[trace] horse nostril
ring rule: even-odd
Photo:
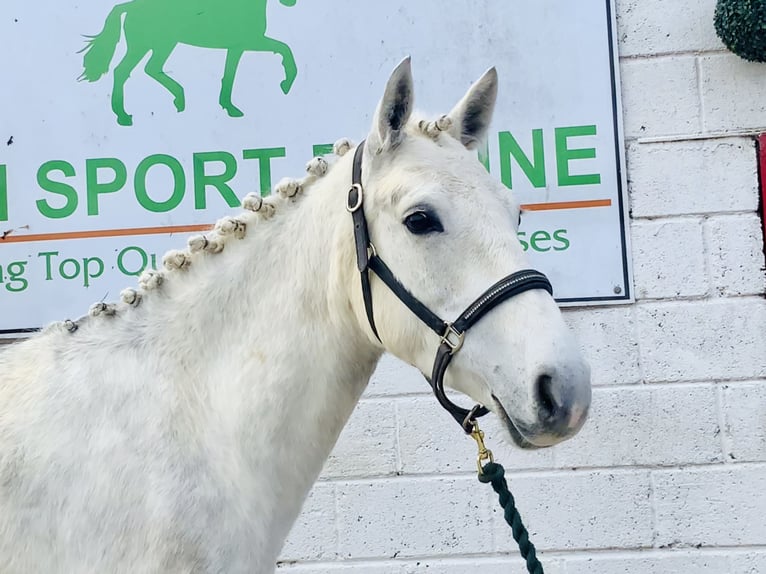
[[[537,380],[537,392],[542,418],[547,419],[555,418],[557,413],[560,409],[560,405],[556,398],[553,388],[553,381],[551,376],[547,375],[540,375]]]

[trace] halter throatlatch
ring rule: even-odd
[[[490,412],[482,405],[476,405],[470,410],[458,406],[447,397],[444,390],[444,376],[451,359],[462,347],[467,330],[477,322],[489,311],[504,301],[528,290],[542,289],[552,294],[551,284],[545,275],[535,270],[522,270],[502,278],[479,297],[453,322],[444,321],[404,287],[391,270],[377,254],[370,238],[364,211],[364,190],[361,182],[363,153],[365,142],[361,141],[355,152],[352,171],[352,185],[347,196],[347,209],[353,216],[357,264],[360,273],[363,298],[367,318],[374,335],[381,341],[375,322],[370,277],[370,271],[374,272],[402,302],[424,323],[439,336],[441,341],[437,352],[429,382],[439,403],[450,413],[467,434],[473,431],[473,420]]]

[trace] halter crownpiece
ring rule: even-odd
[[[477,322],[489,311],[504,301],[521,293],[534,289],[543,289],[552,295],[552,287],[546,276],[538,271],[530,269],[516,272],[499,280],[466,308],[454,322],[444,321],[419,300],[399,281],[391,270],[377,254],[370,238],[364,211],[364,191],[361,180],[363,154],[365,144],[363,140],[356,149],[352,169],[352,185],[348,193],[346,208],[353,216],[357,266],[360,273],[363,298],[368,322],[376,338],[382,343],[375,322],[370,277],[370,271],[374,272],[398,298],[403,303],[425,324],[440,337],[440,344],[436,354],[431,376],[428,380],[439,403],[446,409],[469,435],[473,429],[473,420],[490,412],[484,405],[476,405],[470,410],[458,406],[445,395],[443,379],[452,357],[462,348],[467,330]]]

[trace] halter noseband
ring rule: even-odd
[[[482,405],[476,405],[470,410],[460,407],[452,402],[445,394],[443,378],[450,361],[463,345],[466,331],[489,311],[504,301],[528,290],[543,289],[552,294],[551,284],[545,275],[535,270],[522,270],[509,275],[498,281],[467,307],[454,322],[444,321],[414,296],[401,283],[390,269],[377,254],[370,240],[364,209],[364,192],[361,181],[363,152],[366,143],[362,140],[355,152],[352,171],[352,185],[348,193],[347,209],[353,216],[357,264],[361,279],[362,291],[366,314],[372,331],[381,343],[374,319],[372,294],[369,271],[373,271],[404,304],[423,322],[442,339],[436,354],[432,374],[428,380],[438,401],[453,417],[467,434],[471,432],[474,419],[490,412]]]

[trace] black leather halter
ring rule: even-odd
[[[364,193],[361,181],[364,140],[355,151],[352,173],[352,185],[347,197],[347,209],[353,216],[357,263],[361,278],[362,291],[365,308],[370,327],[377,338],[381,341],[374,319],[373,304],[369,272],[373,271],[412,312],[442,339],[436,354],[432,374],[428,380],[438,401],[461,426],[466,433],[471,433],[474,419],[490,412],[483,405],[476,405],[470,410],[460,407],[452,402],[445,394],[443,383],[444,374],[452,358],[462,347],[467,330],[477,322],[489,311],[504,301],[523,292],[534,289],[543,289],[552,294],[551,284],[545,275],[535,270],[524,270],[508,275],[493,285],[478,298],[453,322],[444,321],[414,296],[399,281],[390,269],[377,254],[370,239],[364,211]]]

